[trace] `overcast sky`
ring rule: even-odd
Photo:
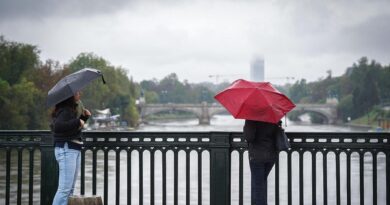
[[[266,79],[277,84],[285,83],[287,77],[312,81],[327,76],[326,71],[331,69],[334,76],[341,76],[349,66],[364,55],[386,65],[390,64],[390,0],[375,0],[371,1],[361,0],[315,1],[309,0],[285,1],[227,0],[164,0],[160,1],[102,0],[0,0],[0,35],[4,35],[7,40],[22,42],[37,45],[41,52],[41,60],[52,59],[67,63],[81,52],[92,52],[106,59],[114,66],[123,66],[136,81],[155,78],[160,79],[173,72],[177,73],[180,80],[186,79],[191,82],[211,81],[216,82],[217,78],[210,78],[209,75],[221,75],[218,80],[242,78],[249,78],[250,61],[257,55],[264,56]]]

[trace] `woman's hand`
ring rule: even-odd
[[[89,117],[90,115],[91,117],[91,113],[88,109],[84,109],[83,115],[84,113],[84,115]]]
[[[81,119],[80,120],[80,128],[83,128],[85,123],[85,121]]]
[[[84,124],[85,124],[90,117],[91,116],[91,112],[89,110],[85,109],[84,108],[83,113],[80,117],[80,120],[83,120]]]

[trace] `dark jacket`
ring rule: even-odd
[[[62,107],[64,108],[59,108],[56,112],[51,125],[52,132],[53,134],[54,142],[59,142],[70,141],[74,139],[81,139],[80,119],[76,116],[76,112],[72,110],[73,109],[66,107]]]
[[[276,140],[275,139],[275,135],[278,128],[277,124],[262,122],[258,121],[246,120],[244,127],[244,137],[248,143],[249,159],[258,162],[271,162],[275,161],[278,155],[275,144]]]

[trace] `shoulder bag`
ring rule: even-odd
[[[285,151],[289,149],[291,147],[286,134],[283,128],[279,127],[278,128],[276,132],[276,149],[279,151]]]

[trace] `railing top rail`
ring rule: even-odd
[[[133,136],[142,137],[162,137],[160,136],[167,137],[169,136],[174,137],[195,137],[193,136],[202,137],[209,137],[215,135],[233,136],[237,136],[242,135],[242,132],[235,132],[213,131],[164,131],[158,132],[154,131],[150,131],[145,132],[141,131],[84,131],[83,136],[88,138],[91,137],[107,138],[124,137],[135,137]],[[303,137],[308,138],[325,138],[329,139],[340,138],[373,138],[371,137],[380,138],[385,138],[390,139],[390,132],[286,132],[290,139]],[[12,136],[15,137],[44,137],[51,136],[50,131],[46,130],[0,130],[0,138],[8,137]]]
[[[238,134],[243,132],[237,131],[83,131],[83,133],[156,133],[160,134],[169,133],[234,133],[232,134],[236,133]],[[311,134],[326,134],[324,135],[330,134],[334,135],[335,134],[348,135],[353,134],[368,135],[366,134],[379,135],[389,135],[390,137],[390,132],[298,132],[294,131],[292,132],[288,132],[286,133],[295,134],[306,134],[304,135]],[[32,134],[41,133],[49,133],[50,135],[50,130],[0,130],[0,136],[4,133],[28,133]]]
[[[99,131],[87,131],[82,134],[85,139],[85,147],[129,147],[133,146],[146,147],[163,147],[200,148],[204,149],[213,148],[225,148],[229,147],[232,149],[246,149],[247,144],[243,138],[242,132],[228,132],[218,131],[196,132],[124,132]],[[390,133],[386,132],[375,133],[373,132],[287,132],[288,137],[292,146],[292,150],[314,150],[338,149],[348,150],[352,149],[375,150],[390,150]],[[18,147],[16,146],[30,147],[53,146],[51,134],[48,130],[4,130],[0,132],[0,147]]]

